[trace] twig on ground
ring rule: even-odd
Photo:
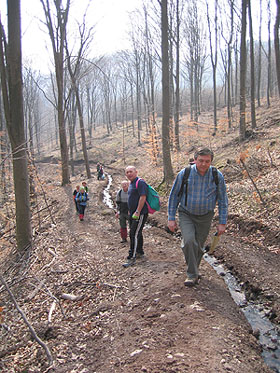
[[[32,336],[45,351],[50,365],[53,365],[53,358],[51,352],[48,347],[38,336],[33,327],[29,322],[25,314],[21,308],[19,306],[15,298],[8,285],[0,273],[0,279],[2,283],[6,289],[10,297],[16,308],[20,314],[28,328]]]
[[[48,321],[49,325],[51,323],[52,315],[52,314],[55,309],[56,305],[56,301],[53,301],[52,306],[51,304],[50,310],[48,316]]]

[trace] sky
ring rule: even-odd
[[[87,8],[86,19],[89,26],[94,26],[94,38],[91,48],[93,57],[112,53],[118,50],[127,48],[129,46],[126,34],[131,20],[130,12],[141,7],[142,0],[71,0],[70,15],[68,28],[76,24],[77,19],[80,23]],[[22,42],[23,60],[29,62],[33,68],[42,72],[48,72],[52,64],[51,60],[50,41],[45,25],[42,22],[44,16],[40,0],[21,0],[22,38]],[[6,8],[6,0],[0,0],[1,21],[5,24]]]
[[[70,12],[70,16],[68,24],[68,30],[72,29],[76,24],[77,19],[80,23],[87,8],[86,21],[89,26],[94,26],[95,33],[93,41],[91,45],[91,53],[90,57],[113,53],[118,50],[129,48],[129,43],[127,37],[127,31],[130,29],[132,20],[131,12],[137,8],[141,8],[143,0],[71,0]],[[50,49],[50,39],[46,27],[42,22],[44,19],[43,9],[40,0],[21,0],[22,30],[22,40],[23,62],[28,64],[34,69],[46,74],[53,69],[52,62],[52,52]],[[1,19],[5,26],[7,0],[0,0],[0,5]],[[255,10],[253,7],[253,12],[256,12],[254,20],[258,20],[258,6]],[[257,24],[254,30],[256,34],[258,31]],[[274,9],[274,1],[272,0],[271,5]],[[259,2],[259,0],[253,0],[254,4]],[[272,17],[272,27],[274,24],[274,17]],[[266,34],[265,25],[262,30]],[[50,0],[50,4],[54,1]],[[62,0],[64,4],[66,0]]]

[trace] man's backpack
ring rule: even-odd
[[[178,194],[178,197],[180,200],[184,191],[184,186],[186,186],[185,191],[186,198],[185,199],[185,205],[187,205],[187,200],[188,184],[188,180],[191,169],[191,165],[189,165],[185,168],[184,172],[183,179],[180,189],[180,190]],[[212,173],[215,184],[216,184],[217,187],[219,183],[218,172],[216,168],[212,166]]]
[[[148,209],[148,213],[152,214],[156,211],[159,211],[160,209],[160,205],[161,205],[159,196],[156,190],[150,185],[146,183],[148,188],[148,191],[146,199],[146,204]],[[136,182],[136,188],[138,188],[139,179],[140,180],[144,180],[139,178],[138,179]]]

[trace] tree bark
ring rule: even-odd
[[[51,41],[53,51],[56,77],[57,91],[57,110],[59,130],[59,135],[62,166],[62,185],[70,184],[69,161],[67,141],[64,111],[64,46],[66,38],[66,27],[68,19],[70,0],[68,0],[64,10],[61,6],[61,1],[55,1],[56,13],[56,20],[57,24],[56,29],[54,29],[52,17],[52,12],[49,5],[49,0],[40,0],[42,4],[45,15],[46,23]]]
[[[280,97],[280,49],[279,36],[280,16],[280,0],[276,0],[277,10],[275,23],[274,28],[274,43],[275,51],[276,69],[277,77],[278,89],[278,93]]]
[[[162,116],[162,143],[163,157],[164,175],[165,181],[168,186],[172,183],[174,176],[171,162],[170,147],[170,125],[169,121],[170,117],[170,108],[169,85],[169,73],[168,38],[168,26],[167,3],[168,0],[161,0],[161,38],[162,60]]]
[[[0,38],[1,42],[0,52],[1,80],[3,97],[7,128],[12,149],[13,165],[13,172],[16,208],[16,231],[17,249],[21,254],[32,245],[30,206],[29,181],[28,176],[26,138],[24,128],[23,98],[22,85],[22,64],[21,41],[20,0],[11,0],[7,2],[8,6],[8,34],[7,55],[5,56],[4,37],[4,30],[1,24]],[[5,57],[6,57],[6,67],[5,64]]]
[[[247,0],[242,0],[242,14],[241,35],[240,58],[240,117],[239,136],[241,141],[245,140],[246,134],[246,67],[247,69],[246,62],[247,58],[246,57],[246,22],[247,4]]]
[[[251,106],[251,117],[252,129],[256,128],[256,124],[255,103],[255,75],[254,48],[253,27],[252,23],[251,4],[251,0],[248,0],[248,6],[249,26],[250,46],[250,57],[251,87],[251,96],[250,100]]]

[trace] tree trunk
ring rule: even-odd
[[[214,45],[213,47],[212,38],[211,27],[208,2],[207,5],[207,16],[208,28],[210,39],[209,37],[210,47],[210,53],[212,68],[213,90],[213,101],[214,105],[213,109],[214,119],[214,134],[216,134],[217,130],[217,86],[216,82],[217,60],[217,48],[218,26],[218,21],[217,12],[218,0],[215,0],[215,15],[214,24],[215,26]]]
[[[274,26],[274,43],[275,51],[276,69],[277,77],[278,89],[278,93],[280,97],[280,53],[279,36],[280,16],[280,0],[276,0],[277,9],[275,25]]]
[[[180,149],[179,125],[180,119],[180,23],[179,4],[179,0],[177,0],[176,5],[176,59],[176,66],[175,81],[176,85],[175,92],[175,108],[174,119],[175,129],[174,127],[175,135],[175,147],[178,152]]]
[[[22,65],[21,42],[20,5],[20,0],[11,0],[7,2],[8,6],[8,48],[6,58],[6,69],[4,62],[5,61],[3,44],[4,38],[2,24],[0,35],[1,42],[0,53],[2,93],[3,93],[6,121],[9,137],[11,143],[13,160],[13,170],[16,210],[16,232],[17,248],[20,253],[22,253],[31,246],[32,240],[31,230],[30,201],[30,197],[28,173],[26,143],[26,138],[24,128],[23,100],[22,83]],[[8,85],[7,82],[6,70],[8,73]]]
[[[165,181],[168,186],[172,183],[174,176],[171,162],[170,147],[170,126],[169,122],[170,116],[170,108],[169,85],[169,67],[168,44],[168,26],[167,3],[168,0],[161,0],[161,38],[162,60],[162,121],[162,141],[163,159],[164,175]]]
[[[258,71],[257,90],[257,95],[258,107],[262,106],[261,105],[261,92],[260,94],[261,86],[261,80],[262,62],[262,40],[261,36],[262,30],[262,0],[260,0],[259,9],[260,7],[260,14],[259,33],[259,39],[258,44],[259,42],[258,53]]]
[[[246,62],[247,58],[246,57],[246,22],[247,4],[247,0],[242,0],[242,12],[241,35],[240,58],[240,119],[239,136],[241,141],[245,140],[246,134],[246,67],[247,69]]]
[[[251,4],[251,0],[248,0],[248,6],[249,26],[250,46],[250,62],[251,82],[251,96],[250,100],[251,106],[251,115],[252,129],[256,128],[256,124],[255,103],[255,73],[254,52],[254,48],[253,27],[252,23]]]
[[[52,12],[49,6],[49,0],[40,0],[44,11],[49,34],[51,40],[54,58],[55,69],[57,89],[57,108],[59,131],[60,148],[62,165],[62,185],[70,184],[69,163],[68,150],[66,133],[64,111],[64,46],[66,38],[66,28],[68,17],[70,4],[70,0],[68,0],[64,9],[62,9],[61,1],[55,1],[56,13],[56,22],[53,22],[52,17]],[[53,28],[55,23],[57,23],[56,28]]]
[[[66,50],[67,58],[68,69],[71,80],[72,86],[73,91],[75,95],[78,114],[79,120],[81,137],[82,143],[82,147],[87,177],[89,179],[91,178],[91,174],[90,169],[88,155],[86,143],[86,139],[84,125],[83,115],[80,97],[78,86],[75,75],[72,69],[71,64],[69,53],[67,48]],[[80,63],[79,58],[77,61],[77,65]],[[75,69],[76,72],[79,69]]]
[[[268,53],[267,57],[268,61],[267,74],[267,107],[270,107],[271,86],[271,54],[272,56],[271,47],[271,15],[270,4],[270,0],[268,0],[267,8],[268,10]]]

